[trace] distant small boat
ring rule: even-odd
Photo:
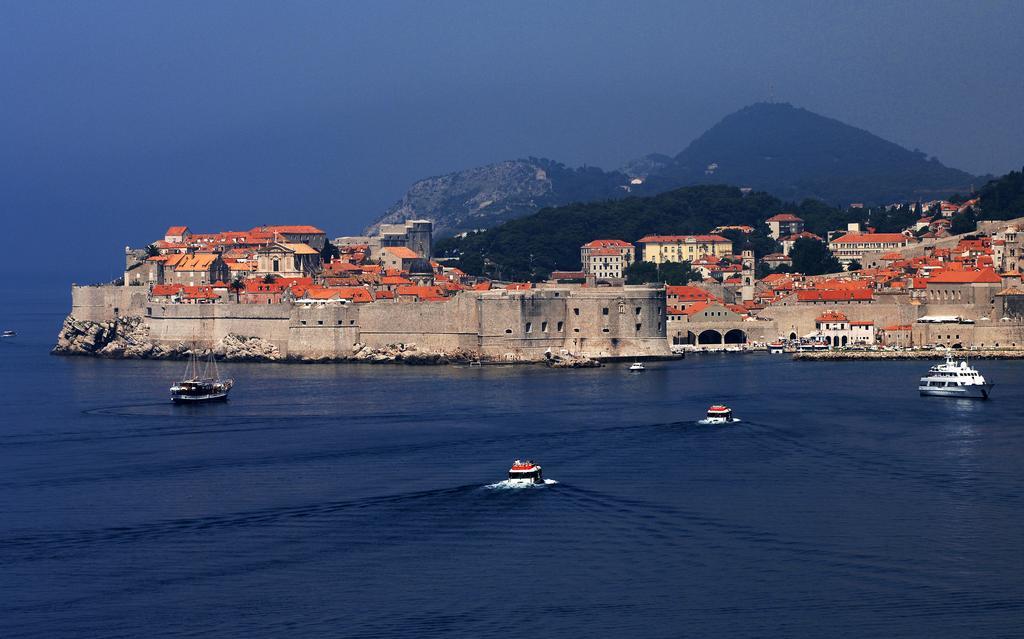
[[[193,350],[183,379],[172,386],[170,390],[172,401],[176,403],[198,403],[218,401],[225,401],[233,385],[233,379],[220,379],[215,357],[211,351],[202,375],[199,372],[199,362],[198,357]]]
[[[729,407],[722,405],[713,405],[708,409],[705,423],[714,424],[719,424],[734,422],[732,411]]]
[[[16,336],[18,334],[13,330],[4,330],[0,335],[4,338],[11,338]]]
[[[641,362],[637,361],[630,365],[628,370],[632,372],[641,372],[645,370],[644,366]]]
[[[543,484],[542,470],[541,466],[529,460],[522,460],[516,459],[508,473],[508,482],[514,484]]]

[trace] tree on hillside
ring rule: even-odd
[[[236,299],[236,303],[241,302],[239,297],[240,291],[245,289],[245,285],[244,281],[240,276],[236,276],[229,284],[229,288],[234,291]]]
[[[969,209],[955,214],[951,219],[950,234],[957,235],[968,233],[975,231],[977,227],[977,220],[973,210]]]
[[[699,281],[701,278],[700,274],[692,270],[689,262],[667,262],[659,265],[658,274],[660,281],[670,285],[684,285],[691,281]]]
[[[277,276],[276,276],[272,274],[266,274],[263,279],[263,283],[268,284],[272,284],[277,281]]]
[[[662,283],[670,285],[684,285],[691,281],[698,281],[702,278],[699,273],[693,271],[689,262],[666,262],[659,265],[652,262],[636,261],[624,270],[627,284]]]
[[[990,181],[977,192],[980,199],[980,205],[984,212],[985,219],[994,220],[1006,220],[1024,215],[1024,168],[1020,171],[1013,171],[997,179]]]
[[[793,272],[809,275],[840,272],[842,268],[839,262],[824,243],[810,238],[800,238],[794,244],[790,252]]]
[[[329,263],[334,259],[340,257],[340,252],[338,248],[329,241],[326,241],[324,246],[320,253],[321,262],[325,264]]]
[[[624,269],[623,273],[626,279],[626,284],[642,284],[657,281],[658,275],[658,268],[656,263],[645,261],[636,261]]]
[[[848,265],[847,270],[850,271],[857,271],[862,270],[863,267],[859,261],[854,260]]]
[[[154,257],[160,255],[159,250],[154,244],[150,244],[146,246],[146,252],[149,257]]]

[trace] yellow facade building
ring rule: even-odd
[[[732,241],[720,235],[650,235],[642,238],[637,242],[642,248],[642,260],[659,264],[665,262],[691,262],[705,255],[720,257],[732,255],[733,247]]]

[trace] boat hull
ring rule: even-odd
[[[228,391],[221,391],[200,395],[188,395],[172,394],[171,399],[173,403],[193,403],[222,402],[228,399]]]
[[[994,384],[986,384],[982,385],[977,384],[951,387],[935,387],[919,386],[919,392],[921,396],[948,397],[957,398],[988,399]]]

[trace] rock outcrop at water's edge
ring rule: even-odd
[[[798,361],[847,361],[870,360],[874,361],[913,360],[938,360],[946,357],[946,351],[938,348],[933,350],[883,351],[841,351],[801,352],[793,355],[792,359]],[[959,358],[978,359],[1024,359],[1024,349],[983,349],[981,350],[954,350],[953,355]]]
[[[189,344],[181,343],[171,347],[150,341],[148,328],[142,318],[134,316],[120,317],[113,321],[95,322],[78,320],[68,315],[59,333],[57,343],[50,353],[58,355],[85,356],[124,359],[183,359],[191,356],[192,348]],[[216,355],[226,361],[279,361],[284,359],[278,348],[273,344],[259,338],[228,334],[212,350]],[[210,349],[197,349],[202,356],[208,354]]]
[[[113,321],[101,322],[83,321],[68,315],[59,333],[57,342],[51,352],[56,355],[75,356],[88,356],[121,359],[184,359],[192,355],[190,344],[180,343],[172,347],[151,342],[147,325],[140,317],[119,317]],[[212,349],[217,358],[231,362],[334,362],[401,363],[413,365],[437,365],[479,362],[475,353],[466,351],[440,352],[419,350],[415,344],[398,343],[376,348],[359,343],[353,345],[350,353],[342,356],[300,356],[286,357],[275,344],[257,337],[229,334],[220,340]],[[196,351],[204,357],[211,351],[207,347]]]
[[[545,357],[545,364],[551,368],[595,368],[603,366],[600,361],[586,356],[570,354],[561,355],[549,352]]]

